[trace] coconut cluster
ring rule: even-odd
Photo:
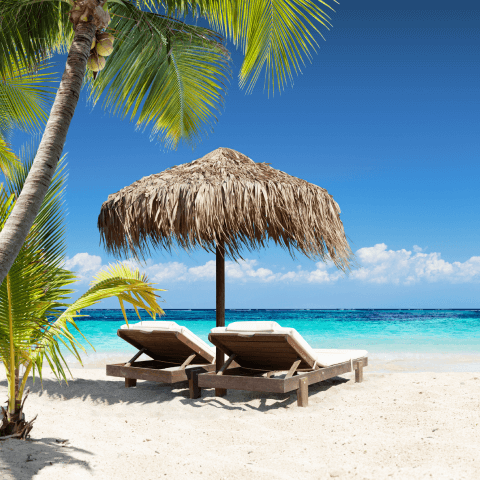
[[[99,33],[94,38],[92,44],[89,58],[87,62],[87,67],[93,72],[98,72],[102,70],[105,66],[106,62],[105,57],[109,56],[113,51],[113,45],[114,39],[113,35],[106,33]]]

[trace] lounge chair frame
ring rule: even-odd
[[[143,340],[153,340],[151,333],[146,333],[139,330],[135,332],[131,330],[121,329],[117,331],[117,335],[140,350],[128,362],[106,365],[106,376],[124,377],[126,388],[135,387],[138,380],[144,380],[168,383],[174,383],[188,381],[190,398],[198,398],[200,394],[197,378],[200,373],[215,371],[215,365],[211,356],[210,363],[206,363],[205,357],[201,355],[197,345],[180,332],[168,331],[154,332],[162,337],[163,348],[155,349],[151,344],[145,348]],[[153,360],[136,361],[143,353],[150,356]]]
[[[217,333],[209,336],[209,340],[229,357],[225,364],[227,368],[234,359],[241,366],[237,367],[204,373],[193,372],[193,384],[198,384],[198,388],[208,388],[242,390],[272,393],[287,393],[296,390],[298,407],[308,407],[308,386],[355,370],[355,382],[363,382],[363,367],[368,366],[368,357],[363,357],[326,367],[320,367],[312,364],[306,352],[288,335],[283,334],[253,335],[247,335],[224,333]],[[232,351],[231,347],[239,350],[242,354]]]

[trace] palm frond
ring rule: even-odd
[[[13,173],[20,166],[17,157],[11,149],[8,140],[14,127],[31,132],[45,123],[47,118],[46,108],[53,99],[53,90],[48,88],[48,83],[53,82],[54,74],[50,72],[44,74],[43,71],[50,68],[50,63],[41,64],[35,72],[29,71],[21,61],[18,66],[13,65],[12,70],[7,72],[0,80],[0,169],[6,177]]]
[[[14,169],[18,166],[18,160],[16,156],[12,150],[10,146],[4,139],[0,134],[0,169],[5,176],[8,177]]]
[[[0,134],[5,136],[8,130],[14,128],[19,128],[25,131],[31,131],[40,127],[46,122],[48,116],[47,111],[49,105],[53,100],[54,90],[48,86],[53,83],[55,79],[55,73],[45,71],[51,69],[51,64],[46,62],[38,66],[35,71],[28,70],[26,65],[20,62],[20,67],[14,65],[11,72],[8,72],[0,81]]]
[[[66,0],[1,0],[0,5],[0,28],[1,32],[0,39],[0,77],[9,74],[22,67],[33,70],[53,53],[65,52],[65,47],[70,45],[73,38],[73,29],[68,17],[72,5]]]
[[[223,104],[223,97],[230,72],[230,58],[220,36],[208,29],[189,25],[177,20],[151,12],[142,11],[126,1],[123,5],[117,2],[110,6],[111,22],[108,29],[116,38],[113,52],[107,59],[106,67],[91,84],[91,98],[95,104],[105,92],[104,105],[111,108],[112,112],[136,121],[138,127],[152,126],[152,135],[174,148],[182,138],[194,145],[216,119],[215,114]]]
[[[46,357],[52,370],[60,377],[66,379],[65,371],[63,365],[69,370],[65,360],[56,354],[61,351],[57,348],[57,340],[60,340],[63,344],[75,357],[81,364],[81,359],[78,349],[85,350],[78,339],[70,332],[69,327],[73,327],[83,339],[87,340],[77,326],[74,319],[80,316],[79,311],[92,306],[107,298],[118,297],[127,325],[128,321],[122,302],[130,302],[138,313],[138,308],[145,309],[153,318],[164,314],[157,301],[158,296],[155,292],[164,290],[154,288],[145,275],[123,264],[116,264],[97,274],[88,291],[61,313],[56,320],[49,325],[49,334],[44,336],[38,343],[38,347],[34,353],[33,360],[41,375],[42,356]]]
[[[245,56],[240,72],[239,81],[241,88],[246,87],[249,93],[265,69],[265,85],[268,91],[282,90],[288,82],[293,83],[293,75],[299,73],[306,59],[311,60],[311,53],[318,45],[315,36],[321,34],[320,27],[329,29],[331,25],[328,11],[333,11],[332,7],[324,0],[244,0],[240,2],[229,0],[208,1],[205,7],[205,15],[213,28],[222,33],[241,49]]]
[[[154,319],[158,313],[158,316],[164,315],[164,312],[158,304],[157,299],[158,296],[154,292],[166,290],[156,288],[150,283],[146,274],[142,273],[137,269],[134,269],[125,263],[110,264],[109,267],[97,273],[91,284],[91,292],[97,291],[105,291],[106,288],[113,288],[115,292],[118,287],[114,282],[127,283],[132,287],[128,291],[124,291],[117,295],[112,292],[109,296],[116,295],[119,299],[127,324],[128,322],[125,312],[123,308],[123,302],[127,302],[133,305],[138,315],[138,308],[145,309]]]

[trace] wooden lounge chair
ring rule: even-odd
[[[235,322],[226,327],[213,328],[208,339],[229,357],[220,370],[197,375],[199,388],[233,389],[266,392],[286,393],[295,390],[297,394],[297,404],[301,407],[308,407],[308,386],[336,376],[355,370],[355,382],[363,382],[363,367],[368,365],[367,350],[314,350],[294,328],[282,328],[277,322]],[[228,368],[233,360],[238,364],[238,368]]]
[[[132,387],[136,386],[137,379],[171,383],[189,380],[190,398],[197,398],[201,395],[196,382],[198,376],[193,377],[193,373],[203,373],[215,370],[214,360],[215,356],[214,350],[189,330],[173,322],[159,321],[143,321],[129,326],[123,325],[117,332],[118,336],[140,350],[126,363],[106,365],[106,376],[125,377],[125,387]],[[142,354],[148,355],[153,360],[136,361]]]

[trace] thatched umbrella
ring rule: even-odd
[[[177,244],[187,250],[201,248],[216,253],[216,312],[217,326],[225,326],[225,255],[236,260],[244,247],[249,251],[262,248],[269,239],[287,249],[293,257],[297,249],[311,259],[331,260],[341,270],[348,270],[352,253],[346,239],[338,205],[325,189],[275,169],[264,163],[256,163],[241,153],[227,148],[219,148],[199,159],[144,178],[109,196],[102,206],[98,221],[101,238],[107,250],[117,256],[133,254],[143,258],[149,251],[149,247],[163,247],[169,251]],[[217,355],[217,366],[223,365],[223,355]]]

